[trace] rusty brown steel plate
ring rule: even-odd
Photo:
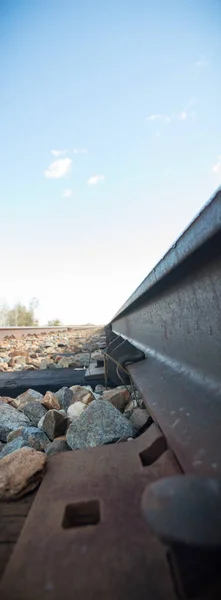
[[[32,507],[12,557],[5,572],[0,590],[0,597],[5,600],[94,600],[98,598],[104,600],[160,600],[176,598],[164,547],[151,532],[141,510],[141,497],[146,486],[163,476],[172,476],[180,472],[173,456],[162,441],[162,436],[152,424],[143,435],[133,441],[61,454],[50,458],[48,462],[48,470]]]

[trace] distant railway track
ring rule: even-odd
[[[76,331],[87,330],[92,330],[100,327],[96,325],[69,325],[67,326],[48,326],[40,327],[42,326],[24,327],[0,327],[0,339],[2,339],[6,336],[12,336],[19,338],[26,335],[38,333],[40,334],[44,333],[57,332],[63,332],[72,330]]]

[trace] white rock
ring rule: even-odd
[[[86,409],[87,405],[84,403],[80,401],[78,401],[68,407],[67,413],[69,417],[69,418],[73,419],[78,418],[85,409]]]
[[[19,356],[14,357],[14,359],[15,363],[19,366],[23,366],[26,365],[26,356],[21,355]]]
[[[93,392],[93,393],[95,400],[98,400],[102,399],[102,394],[97,393]]]

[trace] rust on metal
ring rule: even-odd
[[[152,425],[144,434],[135,440],[124,443],[81,450],[51,457],[48,462],[48,470],[34,502],[12,557],[5,572],[0,590],[1,596],[5,600],[62,600],[81,600],[86,599],[119,600],[123,598],[145,600],[160,600],[176,598],[169,566],[163,545],[151,532],[141,510],[141,498],[146,485],[155,481],[165,474],[171,476],[180,473],[179,468],[171,452],[167,450],[163,451],[159,443],[157,450],[157,440],[161,440],[161,433]],[[139,454],[155,444],[155,453],[152,452],[152,463],[144,467]]]

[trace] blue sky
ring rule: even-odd
[[[0,66],[1,106],[0,121],[1,233],[0,239],[1,261],[0,272],[1,298],[11,303],[19,299],[26,302],[33,296],[40,298],[39,317],[42,324],[57,316],[64,322],[107,322],[159,260],[221,183],[221,4],[220,0],[121,0],[109,2],[94,0],[0,0]]]

